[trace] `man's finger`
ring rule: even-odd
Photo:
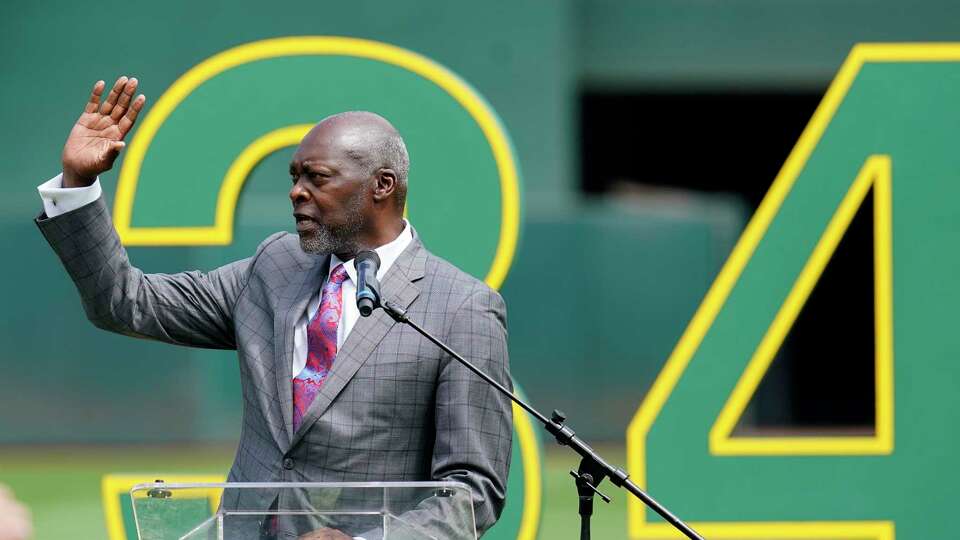
[[[127,76],[120,76],[115,83],[107,98],[101,106],[100,109],[100,113],[104,115],[110,114],[117,101],[119,96],[127,81]]]
[[[117,103],[111,112],[111,118],[115,121],[119,121],[126,111],[129,104],[134,94],[135,94],[138,83],[137,78],[130,78],[124,86]]]
[[[124,137],[134,124],[139,113],[145,104],[146,98],[142,93],[133,102],[123,117],[119,120],[118,127],[121,133],[121,138]]]
[[[101,154],[99,160],[104,166],[104,170],[108,170],[112,167],[120,152],[125,147],[125,143],[122,141],[109,141],[111,142],[106,142],[101,145]]]
[[[84,112],[87,113],[92,113],[96,112],[99,106],[100,98],[105,87],[105,82],[101,80],[95,83],[90,97],[85,107]]]

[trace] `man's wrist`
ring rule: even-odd
[[[97,178],[97,176],[90,177],[86,177],[78,174],[65,167],[64,166],[62,176],[62,188],[78,188],[91,186]]]

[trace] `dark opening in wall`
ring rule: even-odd
[[[581,187],[586,194],[614,196],[620,191],[651,187],[735,194],[753,211],[757,208],[822,98],[822,92],[618,92],[587,92],[581,95]],[[872,196],[862,206],[757,391],[743,420],[760,429],[831,427],[856,429],[872,427],[874,419],[874,354],[872,281]]]

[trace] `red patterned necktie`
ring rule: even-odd
[[[348,274],[341,263],[331,273],[322,291],[320,304],[316,314],[307,327],[308,352],[305,367],[293,380],[293,429],[297,431],[308,408],[320,390],[333,365],[337,352],[337,342],[338,328],[342,311],[342,285]]]

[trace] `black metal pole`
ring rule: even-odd
[[[569,447],[583,458],[578,473],[572,473],[577,480],[578,493],[581,497],[581,505],[585,503],[582,498],[581,483],[584,489],[598,494],[608,503],[608,498],[596,489],[606,476],[615,486],[623,488],[638,498],[691,540],[705,540],[699,534],[631,481],[626,471],[607,462],[592,448],[575,434],[573,430],[565,424],[566,416],[558,411],[554,411],[550,419],[516,396],[508,389],[408,318],[406,310],[388,301],[382,301],[381,308],[396,321],[408,325],[492,386],[497,389],[543,424],[546,430],[551,433],[560,445]],[[589,515],[582,522],[581,535],[585,526],[589,537]],[[592,496],[590,502],[590,513],[592,513]],[[581,506],[581,518],[583,518],[583,507]]]
[[[575,477],[575,482],[579,499],[578,512],[581,522],[581,529],[580,540],[590,540],[591,535],[590,522],[593,512],[594,495],[599,494],[606,503],[611,500],[595,488],[600,482],[594,476],[596,469],[588,459],[584,458],[581,461],[578,471],[570,471],[571,476]]]

